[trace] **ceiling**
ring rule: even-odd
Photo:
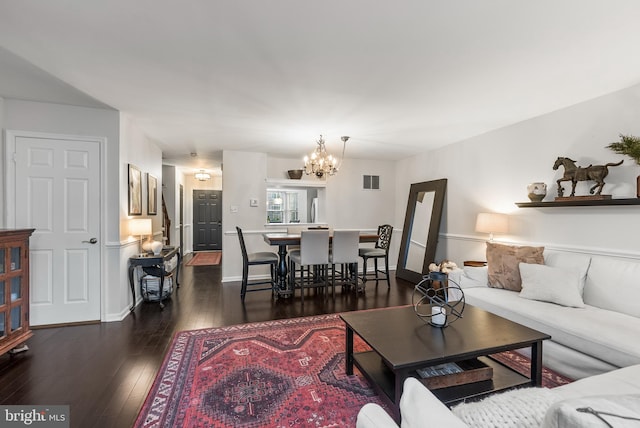
[[[314,147],[319,134],[325,135],[329,152],[341,152],[340,136],[349,135],[345,157],[368,159],[400,159],[640,83],[640,29],[640,3],[636,0],[406,0],[376,3],[362,0],[312,2],[307,0],[233,1],[211,0],[55,0],[0,0],[0,96],[114,108],[130,115],[138,126],[161,147],[166,163],[189,167],[215,168],[220,162],[222,150],[259,151],[283,157],[300,158]],[[49,83],[26,84],[28,78],[38,77]]]

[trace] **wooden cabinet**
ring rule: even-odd
[[[0,229],[0,356],[23,343],[33,335],[29,328],[29,238],[35,229]]]

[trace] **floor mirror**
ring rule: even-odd
[[[428,273],[428,265],[434,261],[446,190],[447,179],[440,179],[431,181],[411,184],[410,189],[396,273],[396,277],[416,283],[422,280],[423,274]]]

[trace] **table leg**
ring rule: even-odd
[[[292,294],[292,290],[290,290],[288,286],[287,275],[288,271],[286,259],[287,257],[287,245],[279,245],[278,253],[279,257],[279,262],[277,271],[279,288],[278,289],[278,297],[290,297]]]
[[[542,386],[542,341],[539,341],[532,344],[531,351],[531,371],[530,375],[532,386]]]
[[[165,306],[162,300],[163,300],[163,290],[165,273],[164,272],[164,265],[160,265],[159,267],[161,270],[160,280],[159,295],[159,305],[161,309],[162,310]]]
[[[135,268],[136,267],[131,264],[129,264],[128,273],[129,280],[132,297],[132,304],[130,310],[132,312],[134,311],[136,303],[135,293],[134,274]]]
[[[179,251],[176,255],[176,256],[178,259],[175,274],[174,281],[175,279],[176,288],[179,288],[180,284],[179,283],[179,279],[180,267],[182,262],[182,258],[180,253]]]
[[[394,399],[394,404],[399,407],[401,397],[403,390],[403,388],[404,380],[408,377],[399,372],[395,372],[397,373],[394,373],[395,381],[395,385],[394,392],[395,390]]]
[[[346,351],[345,352],[346,374],[349,375],[353,375],[353,367],[354,363],[353,358],[353,343],[354,333],[352,329],[348,326],[346,326],[346,342],[345,347]]]
[[[357,263],[352,263],[348,265],[349,267],[349,282],[352,283],[353,289],[353,291],[360,291],[358,285],[358,263],[356,262]]]

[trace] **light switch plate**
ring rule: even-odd
[[[254,198],[251,198],[250,201],[250,206],[253,207],[258,207],[258,203],[259,205],[258,199]]]

